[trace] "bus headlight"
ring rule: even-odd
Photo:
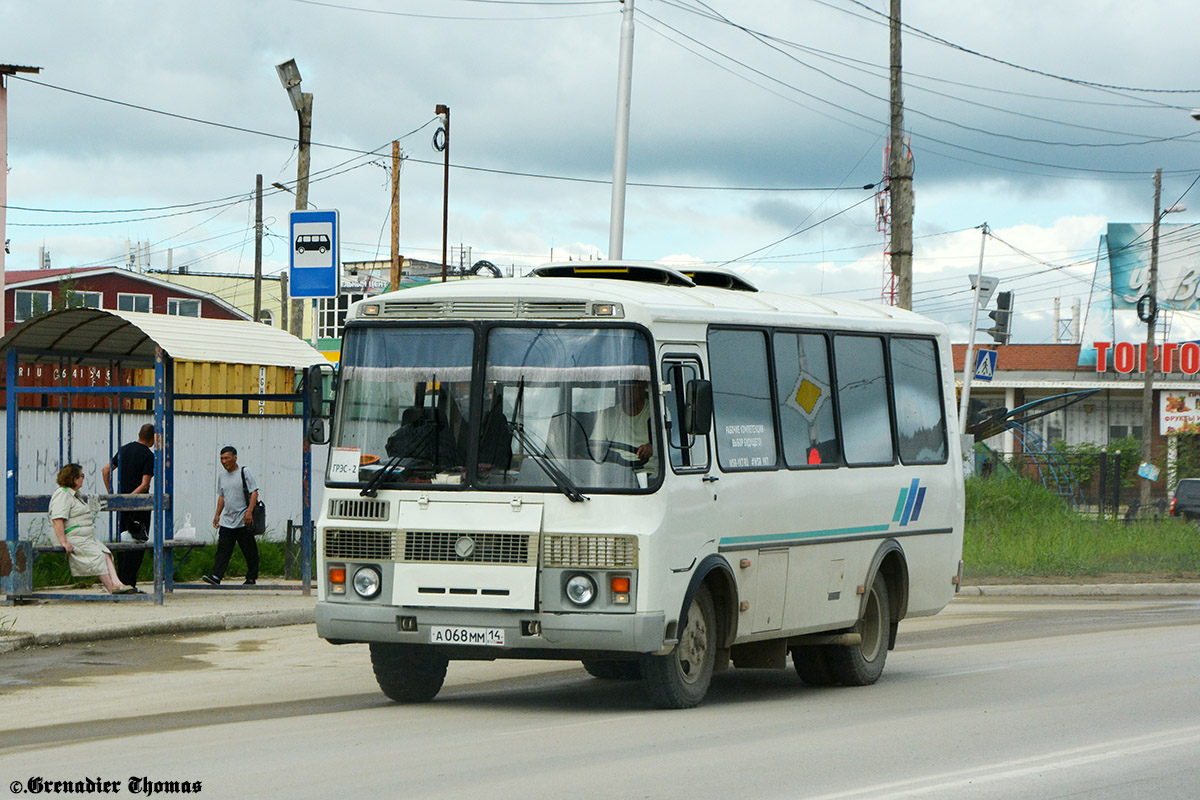
[[[587,606],[595,599],[597,592],[596,584],[590,576],[582,573],[577,573],[568,579],[565,586],[566,595],[571,602],[578,606]]]
[[[353,579],[353,586],[356,594],[365,599],[372,599],[380,593],[381,587],[381,574],[375,567],[366,566],[359,569],[355,572]]]

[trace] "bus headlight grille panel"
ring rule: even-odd
[[[324,535],[324,555],[325,559],[356,561],[393,561],[395,550],[395,532],[388,531],[326,529]]]
[[[536,538],[526,534],[512,533],[447,531],[410,531],[405,534],[403,561],[408,562],[468,563],[514,565],[536,565]]]
[[[542,538],[542,559],[544,567],[588,568],[605,569],[635,569],[637,565],[637,538],[632,536],[578,535],[545,534]]]

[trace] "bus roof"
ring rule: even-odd
[[[673,276],[692,281],[671,268],[646,262],[571,262],[539,268],[541,276],[508,279],[482,278],[430,284],[375,296],[353,304],[346,320],[361,319],[581,319],[604,319],[605,314],[596,312],[596,307],[619,304],[618,318],[642,322],[717,322],[729,324],[813,324],[843,327],[842,323],[870,329],[943,331],[943,325],[903,309],[844,299],[681,284]],[[655,269],[664,273],[663,282],[653,282]],[[637,278],[619,277],[637,273]],[[569,267],[579,268],[573,275]]]

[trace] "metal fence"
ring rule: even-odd
[[[1139,488],[1136,472],[1140,454],[1102,451],[1095,453],[1055,453],[1048,455],[1023,452],[1013,453],[992,452],[977,467],[977,474],[984,476],[1014,474],[1043,484],[1078,511],[1102,518],[1132,518],[1140,515]],[[1169,497],[1161,480],[1152,490],[1150,515],[1162,516],[1167,512]]]

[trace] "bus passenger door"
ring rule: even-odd
[[[714,476],[710,476],[711,454],[708,435],[689,434],[684,429],[688,381],[705,378],[699,352],[669,347],[662,358],[662,381],[666,388],[663,397],[664,439],[668,452],[669,473],[665,476],[664,488],[668,493],[669,510],[667,528],[670,543],[665,549],[668,559],[668,566],[672,571],[687,572],[705,550],[711,550],[716,535],[712,520],[718,496]]]

